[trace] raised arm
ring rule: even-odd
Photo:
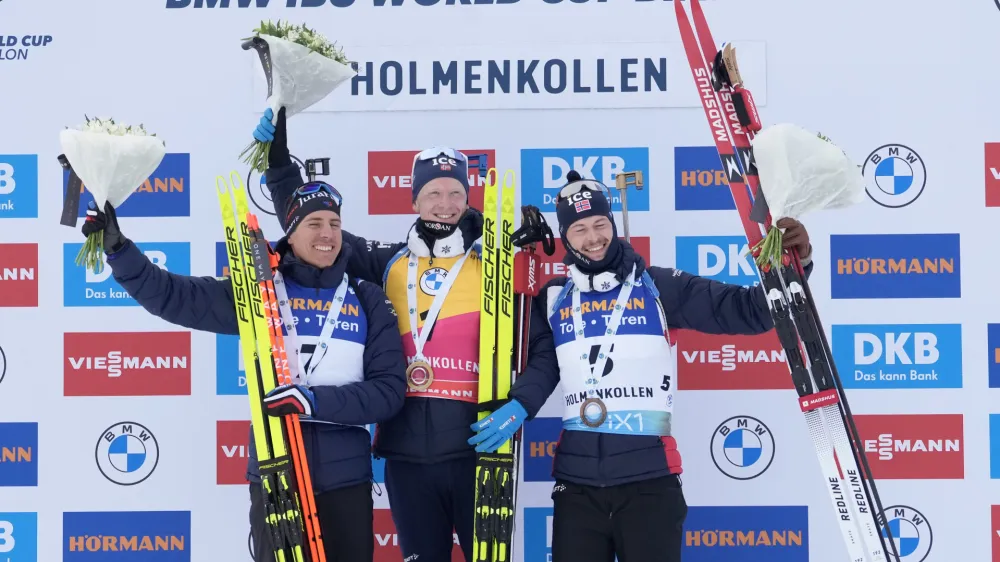
[[[212,277],[197,277],[180,275],[166,271],[153,264],[134,243],[126,239],[123,247],[116,252],[107,256],[108,264],[112,271],[114,279],[148,312],[168,322],[191,329],[223,334],[239,335],[231,280]]]
[[[650,267],[649,272],[654,281],[664,307],[668,322],[671,327],[689,329],[705,333],[751,335],[768,332],[773,328],[773,324],[763,287],[759,285],[751,288],[721,282],[669,268]],[[810,263],[804,267],[807,279],[814,265]]]

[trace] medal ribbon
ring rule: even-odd
[[[424,359],[422,351],[444,302],[445,298],[456,280],[465,261],[472,251],[472,246],[452,267],[447,273],[445,280],[435,296],[424,323],[423,330],[418,331],[417,297],[416,293],[417,279],[417,273],[419,258],[411,252],[408,261],[407,296],[409,318],[412,337],[416,352],[415,361]]]
[[[316,371],[320,362],[324,359],[328,348],[327,342],[331,337],[341,312],[349,284],[348,277],[346,273],[334,296],[324,325],[317,341],[317,348],[313,350],[309,373],[305,371],[304,363],[299,357],[301,345],[296,341],[297,332],[284,282],[280,272],[276,272],[273,280],[283,323],[287,334],[285,339],[292,339],[294,354],[288,354],[295,359],[293,368],[297,371],[301,382],[306,382],[306,378]],[[288,346],[286,343],[286,355]],[[321,349],[321,353],[316,355]]]
[[[580,356],[588,396],[593,396],[603,374],[605,365],[610,357],[610,350],[606,353],[600,351],[599,346],[597,359],[591,371],[589,350],[585,350]],[[604,335],[613,337],[617,332],[633,287],[635,269],[633,265],[632,274],[623,282],[618,296],[615,301],[615,309],[611,316]],[[582,318],[581,305],[581,292],[578,286],[574,285],[573,289],[572,314],[574,324],[576,340],[581,340],[585,332],[585,324]]]

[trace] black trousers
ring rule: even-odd
[[[688,509],[683,494],[679,477],[673,475],[659,478],[604,488],[586,486],[557,480],[551,496],[554,503],[552,549],[552,562],[614,562],[616,555],[618,562],[680,562],[684,519]]]
[[[360,484],[315,495],[316,511],[320,525],[327,562],[372,562],[374,557],[373,510],[372,486],[370,482]],[[250,483],[251,506],[249,515],[255,562],[275,562],[273,545],[265,519],[263,489],[259,484]]]
[[[460,546],[467,561],[472,561],[472,542],[475,507],[475,457],[468,457],[431,464],[422,464],[386,459],[385,480],[391,511],[404,561],[409,562],[450,562],[454,545],[454,534],[458,535]]]

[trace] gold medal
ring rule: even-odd
[[[430,387],[433,381],[433,371],[430,364],[425,361],[418,360],[411,363],[406,370],[407,383],[409,387],[414,390],[425,390]]]
[[[593,428],[598,428],[604,423],[607,417],[607,409],[605,405],[600,399],[591,397],[586,399],[581,405],[580,410],[580,416],[583,423],[587,426]]]

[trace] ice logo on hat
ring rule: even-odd
[[[578,214],[591,209],[591,205],[590,200],[592,196],[591,192],[584,190],[569,196],[568,199],[573,205],[575,210]]]
[[[433,164],[438,166],[440,170],[445,171],[451,171],[453,167],[458,165],[458,162],[452,158],[442,154],[438,156],[431,159],[431,161]]]

